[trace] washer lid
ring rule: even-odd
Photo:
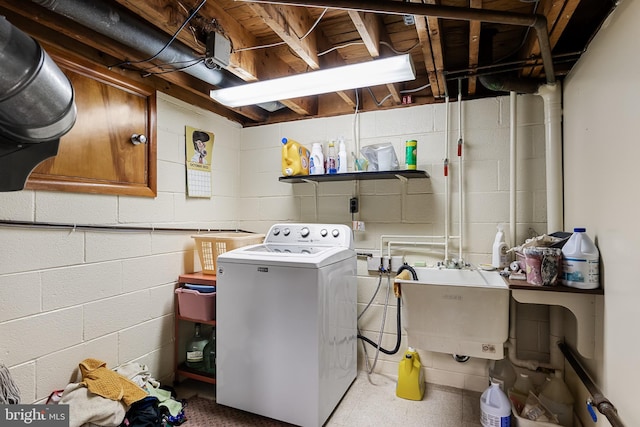
[[[258,244],[239,248],[220,254],[217,259],[218,264],[226,262],[235,263],[265,264],[301,267],[310,267],[317,268],[332,264],[352,257],[355,263],[355,251],[342,247],[297,245],[277,244]]]

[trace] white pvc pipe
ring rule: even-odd
[[[406,239],[409,237],[416,239],[432,240],[436,239],[443,240],[440,242],[414,240],[410,241],[396,240],[389,240],[387,243],[387,256],[391,256],[391,245],[416,246],[427,246],[446,247],[447,243],[446,244],[447,239],[456,239],[460,236],[445,236],[441,235],[421,236],[393,235],[381,235],[380,240],[380,245],[381,253],[382,255],[385,244],[384,243],[386,239]]]
[[[509,215],[510,233],[510,247],[515,247],[518,243],[516,233],[516,227],[517,183],[517,173],[516,175],[517,165],[517,96],[516,92],[512,91],[510,93],[510,190],[509,194],[510,198],[510,211]]]
[[[459,254],[458,258],[462,260],[463,244],[463,161],[463,157],[464,152],[461,146],[456,148],[461,151],[458,157],[458,192],[459,212],[458,235],[460,236],[459,245]],[[462,84],[459,78],[458,84],[459,88],[458,95],[458,123],[459,133],[458,144],[462,145],[463,139],[462,103]]]
[[[544,104],[546,146],[545,144],[546,162],[546,181],[547,203],[547,232],[551,233],[564,230],[563,219],[563,187],[562,164],[562,129],[561,84],[558,82],[554,84],[548,84],[540,86],[537,94],[543,98]]]
[[[449,98],[448,94],[445,98],[445,126],[444,130],[445,146],[445,166],[447,169],[447,174],[444,178],[445,184],[445,249],[444,260],[448,262],[449,242],[449,220],[450,198],[449,175],[448,171],[449,167],[448,161],[449,147]]]

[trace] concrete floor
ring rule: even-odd
[[[404,427],[418,426],[423,427],[480,427],[480,393],[427,383],[425,395],[421,401],[415,401],[398,398],[395,393],[396,381],[394,377],[377,374],[368,375],[363,371],[359,371],[356,379],[328,420],[324,427],[369,427],[373,426]],[[186,379],[177,386],[178,395],[183,399],[194,395],[215,400],[215,386]]]

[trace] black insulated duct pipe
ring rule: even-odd
[[[181,71],[215,86],[222,87],[234,86],[245,82],[227,72],[207,67],[201,57],[194,53],[192,49],[176,41],[166,47],[170,37],[166,34],[145,23],[127,12],[116,8],[104,0],[31,0],[35,3],[101,34],[151,57],[160,52],[154,59],[164,64],[176,64],[178,68],[193,64]]]
[[[75,124],[76,112],[73,87],[68,79],[35,40],[9,23],[4,17],[0,17],[0,191],[15,191],[23,189],[28,176],[38,163],[57,154],[59,138],[68,132]]]

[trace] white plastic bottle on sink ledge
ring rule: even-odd
[[[508,247],[506,243],[502,223],[497,226],[498,231],[497,231],[493,245],[492,252],[492,266],[498,269],[502,269],[508,266]]]

